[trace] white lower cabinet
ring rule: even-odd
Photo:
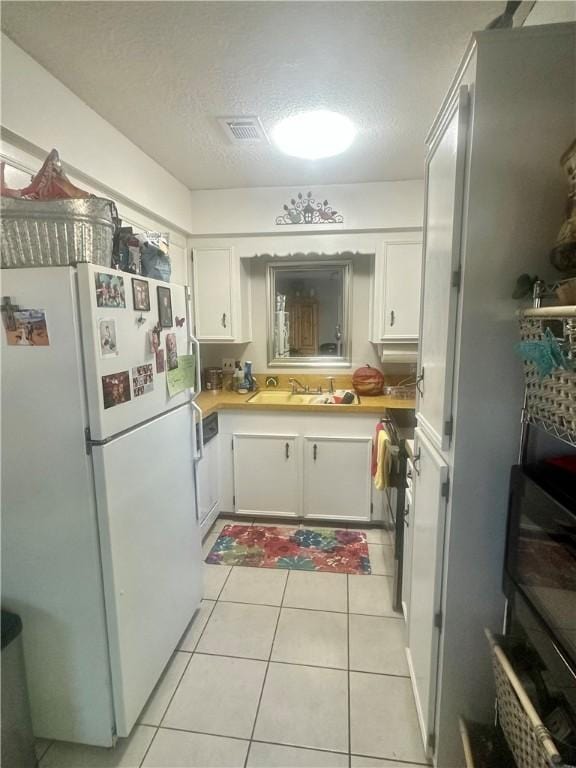
[[[239,514],[252,515],[259,514],[266,515],[299,516],[301,510],[299,441],[297,435],[243,434],[233,434],[235,512]]]
[[[381,504],[381,492],[373,490],[371,476],[372,436],[377,420],[375,415],[332,414],[276,413],[235,411],[222,413],[220,420],[220,510],[242,516],[284,516],[303,517],[316,520],[367,521],[371,519],[373,499],[377,510]]]
[[[442,572],[448,472],[448,466],[421,428],[416,428],[415,433],[414,470],[414,496],[411,514],[412,534],[412,562],[408,635],[409,639],[408,652],[410,671],[425,748],[431,748],[431,738],[435,730],[436,695],[441,622]]]
[[[305,517],[321,519],[370,519],[371,491],[371,476],[370,471],[372,440],[367,438],[304,436],[304,464],[303,513]]]

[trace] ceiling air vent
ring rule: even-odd
[[[218,118],[218,121],[222,127],[230,141],[235,144],[258,143],[267,141],[267,137],[263,127],[258,117],[254,116],[247,116],[245,117],[230,117]]]

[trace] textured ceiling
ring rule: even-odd
[[[423,176],[424,137],[457,66],[471,32],[481,28],[502,11],[504,2],[331,2],[2,2],[2,27],[9,37],[119,130],[191,189],[360,182],[419,178]],[[322,108],[344,112],[358,125],[359,134],[353,147],[342,156],[313,162],[282,156],[272,145],[237,146],[229,144],[215,118],[227,115],[259,115],[268,132],[277,120],[296,110]]]

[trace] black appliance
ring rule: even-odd
[[[576,670],[576,475],[545,462],[539,464],[513,467],[511,477],[511,487],[504,578],[504,591],[508,598],[517,589],[552,635],[556,643],[571,665]]]
[[[397,447],[392,463],[390,475],[390,486],[386,491],[387,504],[393,536],[394,561],[393,610],[402,613],[402,578],[404,547],[404,535],[405,523],[404,519],[405,499],[407,484],[407,466],[408,452],[406,446],[406,440],[413,439],[416,425],[415,409],[387,409],[386,415],[381,421],[389,436],[392,445]]]
[[[216,411],[202,419],[203,446],[210,442],[213,438],[217,436],[219,430],[218,421],[218,414]],[[197,445],[200,445],[200,426],[197,422],[196,427],[196,433]]]
[[[553,733],[561,752],[573,761],[576,757],[576,475],[544,462],[538,464],[512,467],[504,577],[504,589],[508,602],[506,635],[522,644],[526,670],[532,686],[531,696],[545,724]]]

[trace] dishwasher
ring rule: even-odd
[[[218,435],[218,413],[213,413],[202,419],[202,432],[197,424],[197,442],[202,441],[202,456],[196,464],[196,477],[198,516],[202,538],[206,535],[210,529],[219,512],[219,441],[216,439]]]

